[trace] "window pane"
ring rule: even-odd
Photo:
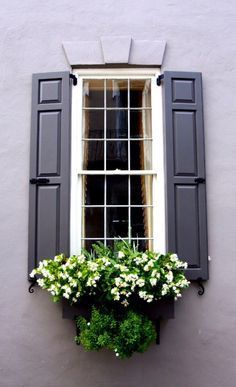
[[[86,138],[104,138],[104,111],[102,110],[84,110],[83,113],[83,137]]]
[[[127,237],[128,235],[128,208],[116,207],[114,208],[107,208],[107,236],[108,238],[117,237]]]
[[[131,110],[130,113],[130,137],[133,138],[150,138],[152,137],[151,128],[151,110],[148,110],[144,109],[146,110]]]
[[[127,138],[128,136],[128,128],[127,111],[123,110],[107,110],[106,113],[106,120],[107,134],[107,138]]]
[[[106,242],[107,246],[114,247],[114,245],[116,241],[120,241],[120,238],[116,237],[118,238],[111,239],[107,239]],[[129,243],[129,239],[124,237],[121,239],[128,242],[126,243]]]
[[[110,205],[114,205],[119,204],[119,205],[123,204],[128,205],[128,176],[107,176],[107,204]]]
[[[125,170],[128,169],[128,142],[126,141],[107,141],[107,169],[110,170],[121,169]]]
[[[83,80],[83,107],[104,107],[104,80],[94,79]]]
[[[83,179],[83,204],[88,205],[103,205],[104,203],[104,176],[96,175],[98,176],[93,176],[87,175],[89,176],[83,176],[82,181]]]
[[[131,242],[132,245],[135,244],[139,250],[140,251],[153,250],[153,241],[151,240],[147,240],[143,239],[143,240],[132,239]]]
[[[98,242],[102,242],[104,245],[104,240],[102,239],[98,240],[100,239],[96,240],[82,240],[82,244],[81,242],[82,247],[88,249],[86,250],[91,251],[93,247],[91,246],[94,244]]]
[[[127,108],[128,104],[128,82],[129,81],[125,80],[113,79],[115,80],[107,80],[106,107],[110,107],[123,108],[121,107]]]
[[[100,238],[104,236],[104,208],[85,208],[83,209],[82,230],[82,237],[85,238]]]
[[[141,80],[131,80],[130,83],[130,107],[134,107],[136,108],[141,107],[145,108],[146,107],[151,107],[151,80],[149,79],[143,80],[139,79]]]
[[[148,205],[152,205],[153,198],[152,197],[152,179],[153,179],[152,175],[145,175],[141,176],[131,176],[131,205],[143,205],[141,204]]]
[[[83,147],[84,154],[83,155],[83,169],[88,170],[103,170],[104,168],[104,142],[102,141],[83,141],[84,146]]]
[[[134,170],[147,170],[152,169],[152,141],[144,140],[140,141],[136,140],[131,140],[130,143],[130,155],[131,169]]]
[[[150,238],[153,236],[152,233],[152,208],[138,207],[134,208],[131,208],[131,236],[135,238],[139,237]]]

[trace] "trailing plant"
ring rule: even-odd
[[[75,342],[82,344],[86,350],[98,350],[102,348],[108,348],[114,351],[119,358],[126,358],[131,356],[134,351],[143,352],[156,337],[155,329],[151,320],[146,316],[138,312],[142,303],[149,304],[166,297],[179,298],[183,289],[188,287],[189,283],[184,274],[187,264],[178,259],[177,255],[172,253],[162,254],[151,251],[139,252],[137,247],[123,240],[116,242],[114,248],[98,243],[94,244],[92,251],[82,250],[81,254],[68,257],[62,254],[56,256],[52,259],[45,259],[39,263],[39,267],[32,271],[31,277],[37,277],[37,283],[44,289],[50,292],[55,302],[65,298],[71,304],[79,302],[93,306],[90,319],[79,317],[76,322],[79,332]]]
[[[79,317],[76,319],[76,323],[78,330],[78,334],[75,338],[76,344],[82,344],[87,351],[94,350],[99,350],[103,348],[107,348],[114,351],[117,357],[122,358],[120,359],[128,358],[135,352],[144,352],[148,347],[156,338],[156,333],[153,323],[145,316],[132,310],[123,309],[123,312],[112,309],[112,310],[102,308],[100,309],[93,307],[90,320],[88,320],[83,317]]]
[[[181,297],[181,291],[189,286],[183,270],[187,268],[187,264],[178,259],[177,255],[169,253],[165,255],[151,251],[139,252],[135,245],[132,246],[125,241],[118,241],[113,248],[105,246],[101,243],[94,244],[91,252],[84,250],[80,255],[67,258],[63,254],[55,256],[54,260],[46,259],[39,263],[39,267],[31,272],[31,277],[40,276],[37,280],[38,284],[44,289],[48,290],[52,295],[55,302],[63,298],[68,299],[71,304],[75,303],[84,298],[89,297],[101,302],[113,302],[127,306],[135,299],[140,299],[148,303],[169,296],[177,298]]]

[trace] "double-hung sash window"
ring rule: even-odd
[[[127,72],[115,71],[100,73],[93,71],[77,72],[79,86],[73,89],[72,104],[72,148],[71,171],[71,253],[76,253],[83,247],[90,249],[94,241],[100,241],[107,245],[112,245],[118,237],[135,243],[142,249],[157,249],[165,252],[165,227],[164,180],[162,107],[161,100],[161,89],[156,86],[156,78],[157,74],[152,71],[136,71]]]

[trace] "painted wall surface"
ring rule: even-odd
[[[124,1],[101,0],[75,1],[1,0],[0,25],[0,162],[1,169],[0,208],[1,216],[0,235],[0,387],[142,387],[164,386],[169,387],[234,387],[236,383],[236,315],[235,311],[236,275],[235,243],[236,231],[236,124],[235,92],[236,88],[236,7],[234,0],[214,1],[173,0],[161,1],[152,0]],[[161,346],[153,346],[143,355],[134,355],[129,361],[119,361],[110,352],[88,353],[73,343],[74,329],[73,322],[61,319],[61,306],[50,303],[49,295],[38,289],[33,295],[28,294],[27,269],[28,204],[31,85],[31,73],[69,69],[62,47],[62,40],[96,40],[99,36],[123,34],[140,39],[158,39],[168,41],[162,70],[202,71],[203,75],[204,95],[208,215],[210,266],[210,276],[204,297],[197,296],[197,288],[193,284],[176,306],[176,318],[162,324]]]

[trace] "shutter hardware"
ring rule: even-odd
[[[205,178],[199,177],[198,177],[194,179],[194,182],[198,184],[203,183],[205,183]]]
[[[44,185],[49,183],[50,181],[50,179],[46,178],[33,178],[31,179],[30,180],[30,184],[40,185]]]
[[[157,86],[161,86],[161,82],[164,78],[164,74],[162,74],[158,76],[156,80]]]
[[[69,78],[73,80],[73,85],[76,86],[77,84],[77,77],[73,74],[68,75],[71,77]]]

